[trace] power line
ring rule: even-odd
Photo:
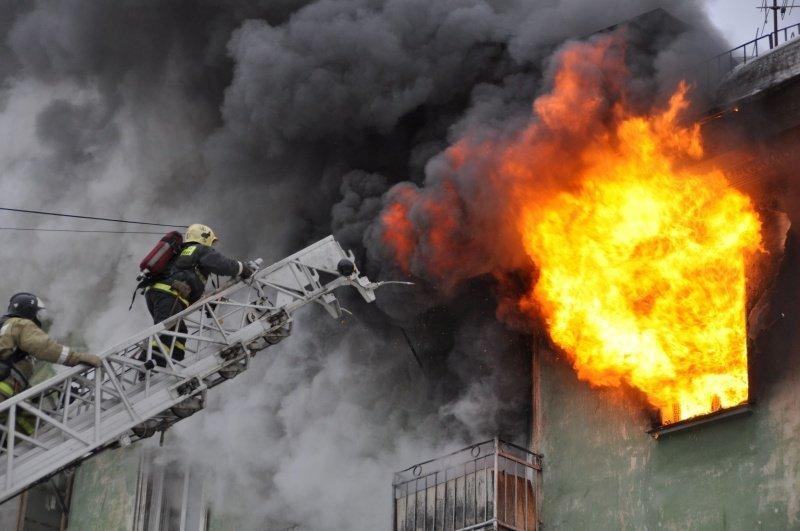
[[[424,370],[424,367],[420,358],[415,348],[412,343],[410,338],[406,330],[402,326],[396,325],[401,331],[403,336],[405,339],[416,361],[420,368]]]
[[[30,228],[22,227],[0,227],[0,230],[21,231],[57,232],[74,233],[94,233],[117,234],[131,234],[154,235],[163,235],[163,232],[143,231],[124,231],[102,230],[65,229]]]
[[[54,212],[20,209],[4,207],[0,207],[0,211],[8,211],[12,212],[25,213],[63,217],[94,220],[143,225],[156,226],[175,228],[187,228],[187,225],[169,224],[119,219],[89,216],[73,214],[59,213]]]

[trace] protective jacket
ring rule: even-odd
[[[172,262],[168,275],[164,282],[173,286],[177,280],[188,284],[190,290],[186,297],[190,305],[202,298],[207,280],[210,274],[215,274],[234,277],[242,273],[243,266],[241,262],[227,257],[218,252],[211,247],[195,242],[188,242],[183,244],[181,252]]]
[[[28,381],[33,371],[32,357],[45,361],[71,366],[76,365],[81,362],[79,355],[75,352],[51,339],[34,321],[25,318],[9,316],[3,316],[0,320],[0,381],[0,391],[3,395],[10,396],[22,389],[28,387]]]

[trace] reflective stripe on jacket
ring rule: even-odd
[[[180,295],[180,293],[168,284],[161,282],[157,282],[147,287],[145,291],[148,289],[153,289],[165,292],[170,294],[174,296],[186,307],[190,305],[187,299]]]
[[[12,386],[6,381],[2,381],[0,384],[0,393],[7,398],[12,397],[16,393]]]
[[[30,357],[34,357],[43,361],[71,366],[78,364],[79,360],[75,353],[65,346],[53,340],[32,321],[28,319],[17,317],[9,317],[0,329],[0,361],[11,360],[17,348],[27,355],[12,366],[26,379],[30,378],[33,370],[33,366]]]

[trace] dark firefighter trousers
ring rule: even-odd
[[[174,295],[157,289],[148,289],[145,293],[146,304],[155,325],[182,311],[186,308],[185,304]],[[171,347],[173,360],[180,361],[185,358],[185,339],[177,338],[166,335],[160,335],[159,339],[167,351],[167,356]],[[166,367],[166,362],[161,348],[157,342],[152,341],[153,360],[159,367]],[[186,335],[188,330],[185,324],[181,319],[173,330]]]
[[[8,378],[0,382],[0,402],[12,397],[28,388],[16,378],[9,376]],[[29,436],[34,434],[35,428],[35,416],[17,407],[16,420],[16,428]],[[7,412],[3,412],[0,416],[0,422],[5,426],[7,422]]]

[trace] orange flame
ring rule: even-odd
[[[544,318],[551,338],[568,354],[579,378],[598,386],[630,385],[642,391],[652,405],[660,409],[665,423],[740,404],[748,398],[746,335],[745,257],[761,248],[760,222],[748,197],[732,188],[720,170],[700,172],[686,163],[703,155],[699,126],[682,126],[678,120],[688,106],[686,85],[681,84],[664,109],[640,116],[628,111],[622,83],[626,69],[614,37],[573,46],[562,52],[552,91],[534,101],[535,120],[511,140],[473,143],[466,138],[448,151],[454,173],[471,162],[483,169],[487,186],[504,199],[505,208],[495,213],[496,226],[513,225],[517,248],[522,248],[538,270],[536,285],[520,302],[521,309]],[[391,219],[409,204],[395,202],[385,213],[386,234],[405,234],[394,248],[407,265],[414,255],[431,271],[438,272],[436,254],[436,246],[421,254],[414,242],[431,240],[424,229],[419,229],[407,219]],[[431,200],[431,192],[422,189],[411,202],[436,204],[438,219],[451,203]],[[428,215],[424,227],[436,226],[444,246],[454,239],[440,233],[451,230]]]
[[[676,156],[701,154],[697,127],[685,129],[675,125],[676,111],[685,106],[683,87],[672,98],[667,111],[653,116],[622,119],[617,128],[618,143],[600,140],[583,154],[586,162],[577,191],[555,195],[545,204],[530,205],[522,211],[522,234],[524,247],[541,271],[530,301],[535,303],[545,316],[552,339],[569,353],[579,377],[596,385],[615,386],[625,382],[643,391],[665,420],[678,420],[710,412],[715,401],[725,409],[748,399],[745,306],[745,255],[760,248],[760,226],[749,199],[729,187],[722,172],[701,175],[675,165]]]
[[[386,228],[383,233],[383,240],[387,244],[394,250],[395,260],[406,273],[410,268],[410,262],[415,243],[414,238],[414,227],[408,219],[408,207],[406,203],[398,201],[389,205],[386,210],[382,213],[381,219],[382,223]],[[417,196],[410,191],[402,195],[412,202]]]

